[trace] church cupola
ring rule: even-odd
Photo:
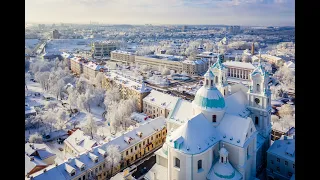
[[[209,69],[204,76],[204,86],[208,88],[214,87],[214,78],[215,76],[210,69]]]

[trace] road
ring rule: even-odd
[[[137,171],[132,174],[132,176],[136,178],[136,179],[141,178],[142,178],[143,175],[151,169],[156,162],[156,157],[153,152],[151,156],[148,160],[145,160],[144,162],[137,166]],[[142,169],[147,168],[144,170]]]

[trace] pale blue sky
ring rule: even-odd
[[[92,21],[111,24],[198,24],[214,24],[237,25],[271,26],[294,26],[295,22],[295,0],[26,0],[26,22],[45,23],[88,23]]]

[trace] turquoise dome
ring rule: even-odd
[[[219,90],[215,87],[210,87],[202,86],[197,92],[194,99],[193,103],[196,105],[206,109],[208,108],[212,109],[213,108],[221,108],[221,109],[225,108],[225,101],[223,96]]]

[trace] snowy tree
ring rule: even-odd
[[[121,154],[119,148],[119,146],[118,145],[114,145],[112,144],[108,146],[106,150],[107,154],[106,160],[111,166],[111,173],[113,176],[113,170],[114,166],[115,166],[120,162],[121,158]]]
[[[43,90],[48,91],[49,89],[49,83],[48,79],[49,81],[50,72],[38,72],[36,73],[35,74],[35,80],[39,82],[41,86],[41,87]]]
[[[76,90],[77,90],[79,94],[81,94],[85,93],[88,86],[88,83],[86,79],[84,79],[81,75],[80,78],[77,80],[76,85]]]
[[[251,57],[249,55],[243,54],[242,57],[242,62],[247,62],[247,63],[251,62]]]
[[[37,132],[34,134],[30,135],[29,140],[30,143],[43,143],[43,140],[41,135]]]
[[[293,88],[295,87],[295,74],[290,69],[285,66],[282,66],[275,72],[274,77],[278,80],[284,85],[288,87]]]
[[[169,49],[165,51],[167,52],[164,54],[171,55],[175,55],[176,53],[177,52],[173,49]]]
[[[67,128],[66,127],[67,115],[65,111],[61,110],[60,109],[57,113],[57,120],[56,127],[58,130],[63,129]]]
[[[119,114],[118,107],[118,102],[112,101],[112,102],[108,104],[107,115],[107,122],[105,123],[110,123],[110,124],[112,128],[115,132],[113,133],[117,133],[118,128],[121,126],[121,114]]]
[[[30,81],[31,77],[32,76],[28,73],[25,73],[25,86],[28,91],[27,82]]]
[[[54,101],[48,101],[50,102],[46,103],[45,108],[48,109],[54,110],[54,109],[58,107],[58,103]]]
[[[142,65],[141,67],[140,65],[140,70],[144,72],[151,70],[149,69],[151,68],[147,65]]]
[[[70,107],[70,111],[72,108],[73,107],[77,107],[77,102],[78,102],[77,100],[79,95],[77,91],[73,89],[68,89],[68,100],[67,100]]]
[[[276,115],[271,115],[271,120],[274,124],[274,122],[279,122],[279,117]]]
[[[42,114],[36,114],[38,115],[34,116],[30,119],[31,121],[30,122],[37,127],[38,130],[40,128],[40,124],[41,124],[43,120],[42,119]]]
[[[169,75],[170,74],[170,70],[169,69],[165,67],[165,68],[162,69],[161,74],[164,75]]]
[[[208,42],[206,43],[204,43],[205,50],[209,52],[213,51],[213,49],[214,45],[212,43]]]
[[[175,73],[175,71],[174,70],[170,70],[170,75],[174,75]]]
[[[281,106],[279,111],[279,115],[282,117],[288,115],[292,116],[294,111],[292,106],[289,104],[285,104]]]
[[[56,122],[57,122],[56,115],[55,113],[51,111],[47,111],[46,113],[42,115],[43,122],[46,124],[47,128],[49,128],[49,129],[51,133],[53,129]]]
[[[96,76],[95,79],[95,83],[98,88],[103,88],[103,81],[105,80],[105,76],[103,72],[99,72]]]
[[[91,99],[93,100],[91,100],[93,104],[99,106],[97,107],[102,107],[104,105],[105,91],[104,89],[100,89],[99,87],[99,89],[95,88],[92,92]]]
[[[84,132],[90,135],[93,140],[93,134],[97,132],[98,127],[91,114],[88,114],[86,119],[86,123],[84,127]]]
[[[76,128],[76,126],[80,124],[79,121],[75,120],[71,122],[71,125],[74,127],[72,128]]]
[[[106,106],[107,108],[108,103],[111,103],[113,101],[118,102],[121,98],[121,96],[119,88],[115,86],[112,86],[107,92],[106,90],[105,96],[104,103]]]
[[[90,113],[91,112],[90,105],[91,102],[89,101],[91,100],[89,96],[85,94],[80,94],[77,99],[77,106],[79,109]]]
[[[279,86],[272,86],[270,87],[271,93],[271,98],[275,100],[276,99],[280,99],[278,98],[282,97],[283,91],[283,86],[281,85],[277,85]]]
[[[29,70],[30,62],[28,59],[25,59],[25,71],[28,71]]]
[[[50,91],[55,95],[57,100],[58,100],[60,96],[60,99],[62,99],[61,97],[63,90],[64,86],[66,85],[64,80],[62,79],[58,80],[55,84],[52,84],[51,88],[50,86]]]

